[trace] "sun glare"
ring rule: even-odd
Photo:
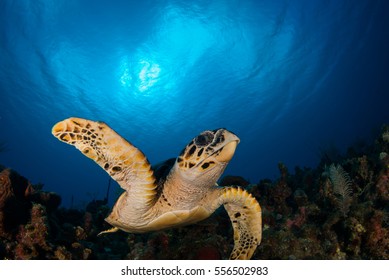
[[[150,89],[158,80],[161,70],[160,65],[152,61],[144,59],[139,59],[132,62],[128,57],[124,57],[122,61],[121,66],[121,71],[120,82],[122,86],[137,92],[144,92]]]
[[[138,76],[139,79],[139,83],[137,87],[140,92],[143,92],[147,90],[155,84],[158,80],[159,75],[161,70],[159,65],[157,63],[151,62],[144,60],[143,60],[139,62],[139,65],[141,69]]]

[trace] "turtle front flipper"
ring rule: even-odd
[[[79,118],[70,118],[57,123],[52,129],[52,134],[61,141],[74,146],[78,149],[86,156],[92,159],[106,171],[127,193],[133,197],[131,207],[141,211],[146,211],[153,205],[156,198],[156,187],[154,174],[148,161],[144,154],[138,149],[119,135],[104,123],[100,122],[96,122]]]
[[[250,259],[259,244],[260,244],[262,235],[262,220],[261,207],[255,198],[245,190],[235,187],[227,187],[221,190],[220,201],[224,206],[231,220],[234,233],[234,247],[229,259]]]

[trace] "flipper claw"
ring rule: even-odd
[[[96,236],[100,236],[107,233],[113,233],[118,231],[120,229],[116,227],[113,227],[109,229],[101,232]]]

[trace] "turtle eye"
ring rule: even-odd
[[[195,144],[198,146],[204,146],[212,142],[213,138],[213,134],[209,132],[204,132],[195,138]]]

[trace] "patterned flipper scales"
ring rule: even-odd
[[[104,123],[78,118],[70,118],[57,123],[52,129],[52,134],[61,141],[74,146],[78,149],[86,156],[93,160],[107,172],[127,193],[127,195],[131,195],[134,209],[146,212],[154,204],[156,197],[156,187],[154,174],[148,161],[144,154],[138,149],[119,135]]]
[[[259,244],[260,244],[262,235],[262,222],[260,205],[254,197],[246,191],[240,188],[234,187],[227,187],[221,190],[221,195],[219,198],[219,203],[223,204],[231,220],[234,233],[234,247],[229,259],[250,259]]]

